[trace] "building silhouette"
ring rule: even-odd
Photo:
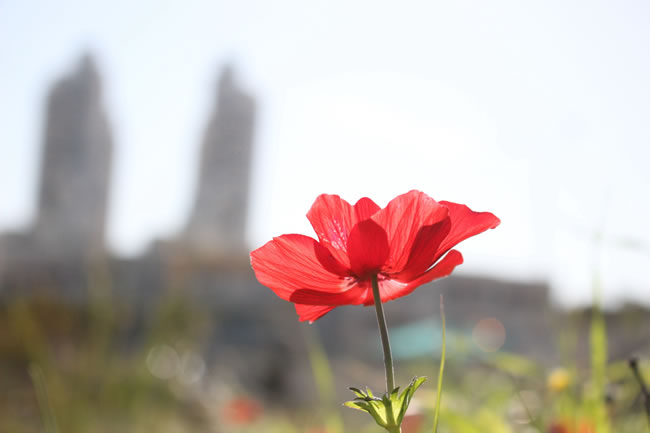
[[[111,162],[113,151],[113,145],[109,123],[103,107],[101,82],[94,59],[89,55],[84,55],[80,61],[75,71],[54,84],[47,102],[43,139],[43,146],[37,216],[33,234],[39,254],[51,259],[78,260],[99,257],[106,253],[105,239]]]
[[[227,66],[222,71],[218,80],[216,104],[207,126],[202,144],[199,173],[194,204],[188,223],[181,240],[198,255],[219,258],[231,256],[247,256],[245,240],[246,219],[247,215],[255,112],[255,104],[252,97],[237,85],[232,67]]]
[[[88,53],[82,57],[74,70],[53,84],[46,102],[42,140],[43,146],[35,223],[21,232],[0,234],[0,293],[26,296],[35,292],[46,292],[67,300],[77,301],[86,297],[90,270],[106,258],[105,236],[111,162],[113,147],[109,123],[103,107],[101,81],[94,59]]]

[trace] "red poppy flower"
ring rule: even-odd
[[[411,191],[397,197],[382,209],[369,198],[362,198],[353,206],[336,195],[322,195],[317,198],[307,215],[318,237],[318,241],[307,236],[296,234],[288,234],[277,237],[251,253],[251,263],[259,282],[273,290],[280,298],[294,303],[300,320],[313,322],[338,306],[347,305],[370,305],[374,303],[370,277],[377,275],[381,301],[386,302],[409,294],[421,285],[449,275],[455,267],[464,261],[460,252],[450,249],[461,241],[498,225],[500,220],[489,212],[474,212],[464,205],[443,201],[437,202],[422,192]]]

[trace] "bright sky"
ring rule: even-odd
[[[570,304],[588,301],[594,269],[599,269],[606,301],[635,299],[650,303],[650,205],[648,201],[650,148],[650,4],[644,1],[493,0],[394,2],[331,0],[319,2],[295,0],[181,1],[14,1],[0,3],[0,59],[3,65],[0,83],[0,169],[6,180],[0,184],[0,231],[25,227],[34,216],[45,96],[51,83],[73,68],[84,49],[95,53],[104,79],[106,106],[114,129],[115,153],[109,227],[109,244],[120,254],[138,255],[154,237],[170,236],[182,227],[191,205],[200,140],[214,99],[217,71],[223,62],[234,61],[243,85],[258,97],[259,111],[249,237],[252,248],[276,235],[289,232],[312,233],[304,215],[318,193],[336,193],[351,201],[367,195],[383,205],[391,198],[410,189],[421,189],[435,198],[466,203],[475,209],[492,211],[502,219],[502,227],[462,244],[466,261],[461,272],[481,272],[513,279],[550,279],[559,302]]]

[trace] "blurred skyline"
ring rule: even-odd
[[[383,206],[395,195],[417,188],[438,199],[466,203],[475,210],[490,210],[503,220],[498,230],[460,245],[467,261],[459,270],[517,279],[550,279],[561,303],[588,302],[595,267],[601,272],[604,300],[611,302],[631,298],[650,304],[649,204],[644,196],[650,184],[647,168],[650,112],[649,5],[642,2],[529,2],[525,6],[515,1],[434,3],[403,2],[398,10],[388,3],[366,2],[218,2],[65,2],[16,2],[0,6],[0,56],[6,66],[0,84],[2,125],[0,129],[0,168],[7,179],[0,184],[0,231],[24,228],[34,216],[47,87],[73,68],[82,51],[97,55],[108,117],[112,126],[115,146],[108,227],[108,243],[117,254],[136,255],[153,239],[173,235],[184,226],[193,200],[200,144],[215,97],[217,73],[222,63],[233,62],[244,86],[256,96],[261,114],[256,131],[248,237],[251,249],[284,232],[312,233],[304,214],[319,193],[336,193],[351,201],[367,195]]]

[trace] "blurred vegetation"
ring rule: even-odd
[[[149,324],[133,324],[128,320],[129,312],[112,309],[110,302],[97,302],[89,309],[45,299],[28,299],[18,299],[0,308],[0,418],[3,432],[60,432],[179,431],[190,430],[205,423],[205,415],[176,389],[153,375],[147,365],[147,358],[151,348],[180,336],[197,336],[202,320],[190,323],[181,303],[167,301]],[[147,328],[143,335],[139,335],[139,326]]]
[[[0,304],[0,431],[8,433],[209,432],[300,432],[311,433],[376,432],[380,429],[367,417],[343,407],[333,383],[336,372],[320,343],[315,329],[305,326],[304,335],[316,392],[312,407],[280,408],[213,372],[216,366],[203,353],[212,329],[219,324],[211,314],[185,302],[181,296],[169,294],[145,316],[113,300],[108,288],[92,290],[90,305],[74,305],[36,296]],[[504,352],[447,359],[438,432],[459,433],[638,433],[650,430],[640,385],[625,360],[608,362],[606,323],[598,308],[592,310],[589,367],[578,367],[570,330],[564,330],[557,342],[565,363],[550,370],[530,359]],[[403,433],[432,432],[436,395],[438,360],[424,357],[399,364],[401,378],[425,374],[431,379],[418,391],[403,425]],[[638,362],[640,375],[650,381],[650,362],[644,357]],[[221,373],[229,367],[220,365]]]

